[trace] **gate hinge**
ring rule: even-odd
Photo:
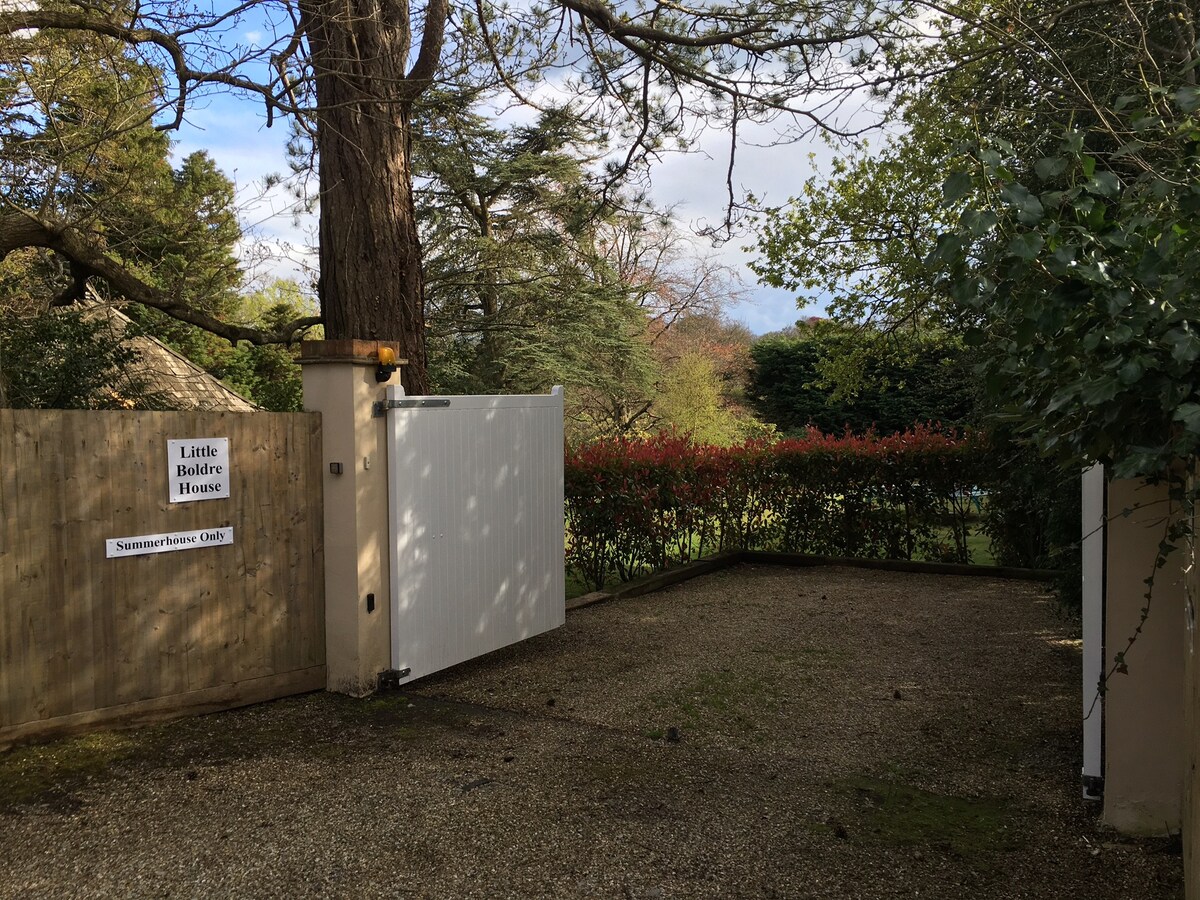
[[[399,688],[401,680],[410,674],[411,669],[407,667],[399,670],[391,669],[384,670],[378,673],[377,685],[377,689],[381,691]]]
[[[451,400],[442,398],[404,398],[375,401],[372,406],[372,417],[383,417],[388,409],[407,408],[443,408],[451,406]]]

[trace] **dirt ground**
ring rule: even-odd
[[[1096,808],[1080,800],[1079,648],[1073,623],[1032,583],[838,569],[739,566],[661,592],[574,610],[563,629],[366,702],[320,693],[142,730],[102,734],[0,754],[0,897],[206,897],[989,898],[1148,898],[1183,896],[1178,839],[1126,840],[1098,826]]]

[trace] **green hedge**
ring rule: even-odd
[[[568,452],[566,465],[567,563],[588,584],[596,589],[614,574],[624,580],[725,549],[761,549],[868,558],[923,559],[971,562],[967,539],[980,488],[990,489],[989,472],[995,467],[985,440],[971,433],[961,437],[924,426],[900,434],[835,437],[815,434],[800,439],[723,448],[695,445],[675,435],[660,435],[643,441],[617,440],[596,443]]]

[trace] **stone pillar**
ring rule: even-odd
[[[325,601],[327,685],[328,690],[363,697],[376,689],[378,673],[391,667],[388,530],[388,493],[385,418],[372,416],[372,403],[384,399],[387,385],[400,383],[396,372],[385,381],[376,381],[380,348],[388,348],[399,358],[398,342],[340,340],[303,342],[301,352],[305,410],[322,413],[324,509]]]
[[[1148,575],[1155,574],[1152,606],[1142,631],[1127,656],[1128,674],[1115,674],[1108,680],[1104,708],[1105,765],[1103,818],[1106,824],[1126,833],[1161,834],[1180,827],[1187,752],[1184,727],[1186,638],[1184,632],[1186,554],[1181,550],[1171,553],[1163,569],[1154,569],[1158,545],[1164,536],[1164,519],[1170,509],[1167,487],[1134,480],[1110,480],[1108,498],[1105,670],[1111,669],[1116,652],[1124,650],[1140,621]]]

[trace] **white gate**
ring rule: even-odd
[[[387,388],[391,578],[392,664],[412,680],[559,626],[565,623],[563,464],[563,388],[541,396],[462,396],[406,397],[400,387]]]
[[[1104,763],[1103,757],[1104,713],[1104,699],[1099,689],[1104,670],[1106,531],[1107,511],[1105,471],[1099,463],[1084,471],[1082,478],[1082,616],[1083,658],[1082,662],[1083,734],[1083,794],[1086,799],[1102,799]]]

